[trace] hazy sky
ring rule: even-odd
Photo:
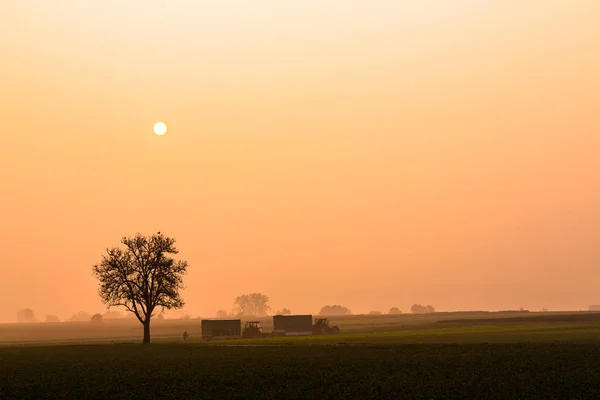
[[[434,305],[439,310],[528,308],[581,309],[600,301],[600,2],[596,0],[421,0],[357,1],[37,0],[4,0],[0,1],[0,321],[15,321],[17,310],[30,306],[41,320],[50,313],[66,318],[78,311],[102,312],[91,268],[107,247],[118,245],[121,236],[160,231],[177,239],[181,257],[189,261],[184,310],[170,315],[214,316],[217,309],[231,309],[235,295],[259,290],[271,296],[273,308],[290,307],[295,313],[316,312],[325,304],[340,303],[359,313],[399,306],[405,313],[414,302]],[[153,134],[152,125],[162,119],[170,125],[164,138]]]

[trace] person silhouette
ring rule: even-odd
[[[183,338],[185,342],[189,336],[187,332],[187,331],[186,329],[183,333]]]

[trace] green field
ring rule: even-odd
[[[457,313],[441,313],[417,315],[411,314],[373,316],[364,315],[340,316],[330,318],[332,324],[339,325],[342,333],[360,334],[390,332],[407,332],[411,334],[432,329],[446,329],[452,327],[469,327],[474,323],[483,327],[495,322],[504,324],[525,323],[534,323],[536,327],[543,328],[543,323],[561,324],[577,328],[600,326],[600,313],[569,313],[565,312],[545,313],[497,313],[475,312],[459,312]],[[134,319],[121,319],[119,320],[109,320],[100,325],[93,325],[87,322],[44,323],[24,324],[0,324],[0,344],[67,341],[83,341],[137,339],[142,337],[142,325]],[[167,338],[180,337],[185,329],[191,334],[192,338],[200,336],[201,323],[199,319],[155,321],[152,324],[152,338]],[[271,318],[262,318],[261,321],[265,331],[270,332],[273,328]]]
[[[204,398],[355,398],[537,398],[549,399],[600,398],[600,314],[491,315],[465,318],[461,315],[386,317],[347,317],[335,320],[344,331],[341,335],[204,342],[194,337],[185,344],[179,337],[155,336],[153,345],[145,346],[136,341],[102,337],[91,340],[45,342],[33,340],[27,344],[6,343],[0,346],[0,399],[41,398],[175,398],[179,399]],[[171,321],[162,326],[163,333],[171,329],[175,332],[191,321]],[[127,331],[123,322],[101,328],[114,333]],[[88,336],[82,326],[70,325],[76,336]],[[11,337],[1,327],[0,338]]]

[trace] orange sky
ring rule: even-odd
[[[190,262],[185,291],[186,309],[170,315],[214,316],[217,309],[230,309],[236,295],[257,290],[271,295],[273,308],[289,307],[295,312],[317,312],[324,304],[341,303],[358,313],[398,306],[406,312],[414,302],[432,304],[439,310],[528,308],[581,309],[599,301],[600,217],[600,1],[586,0],[329,1],[55,0],[2,0],[0,7],[0,243],[0,321],[15,321],[17,310],[30,306],[41,320],[48,313],[67,318],[79,310],[102,311],[91,270],[106,247],[118,244],[122,235],[160,231],[177,239],[181,257]],[[170,131],[162,138],[151,133],[155,121],[166,120]]]

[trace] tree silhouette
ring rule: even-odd
[[[59,323],[60,321],[60,319],[55,315],[47,315],[45,321],[47,323]]]
[[[119,311],[115,311],[110,310],[108,311],[107,311],[103,314],[102,315],[103,319],[118,319],[122,317],[120,312]]]
[[[250,294],[246,294],[236,297],[234,302],[239,308],[242,315],[247,316],[265,316],[270,307],[268,306],[269,298],[268,296],[261,293],[252,293]]]
[[[391,307],[388,312],[388,314],[393,315],[400,314],[402,313],[398,307]]]
[[[334,315],[350,315],[353,313],[347,307],[339,305],[326,305],[320,310],[319,315],[325,315],[323,316]]]
[[[73,322],[86,322],[90,321],[91,317],[92,316],[88,313],[84,311],[79,311],[79,312],[71,316],[69,320]]]
[[[21,310],[17,313],[17,319],[19,323],[28,323],[35,322],[35,315],[34,313],[31,309],[28,308]]]
[[[90,322],[95,325],[104,323],[103,322],[103,317],[102,315],[98,313],[99,314],[95,314],[91,317]]]
[[[414,304],[411,308],[411,312],[416,314],[420,314],[431,313],[435,312],[435,308],[433,306],[429,305],[425,306],[420,304]]]
[[[156,309],[180,309],[185,304],[179,292],[183,287],[183,277],[187,270],[187,262],[175,260],[168,255],[179,253],[174,244],[176,240],[159,233],[148,237],[138,234],[132,237],[124,237],[121,242],[126,249],[114,247],[107,250],[107,254],[102,256],[101,262],[93,267],[93,272],[100,282],[99,294],[103,303],[109,307],[122,306],[136,317],[144,327],[143,344],[150,344],[150,321]]]

